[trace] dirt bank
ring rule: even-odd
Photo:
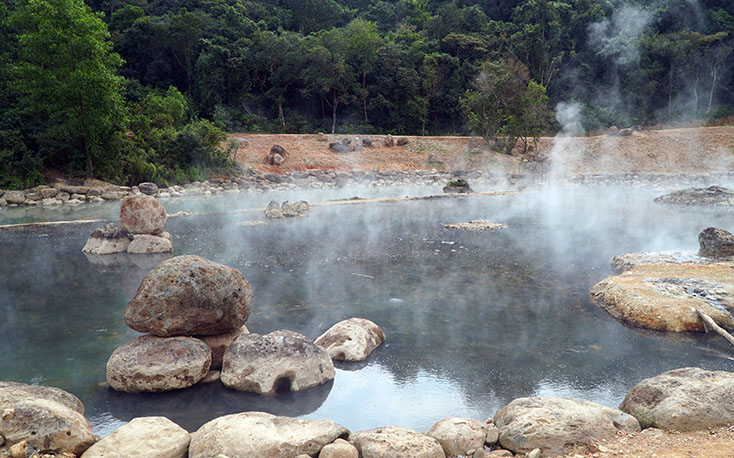
[[[478,169],[509,173],[518,172],[519,164],[525,159],[535,160],[549,157],[555,145],[557,150],[552,156],[567,174],[590,173],[662,173],[719,171],[734,169],[734,126],[721,126],[637,131],[628,136],[614,136],[606,135],[560,139],[542,138],[536,151],[523,155],[519,144],[512,156],[490,151],[481,139],[466,137],[406,137],[410,142],[404,146],[384,147],[384,136],[367,135],[359,138],[372,140],[374,147],[364,147],[362,151],[339,154],[329,150],[329,142],[339,141],[347,135],[328,135],[328,142],[316,135],[231,134],[231,137],[246,138],[248,145],[239,147],[237,159],[261,171],[276,172],[304,170],[310,168],[333,170],[397,170],[436,169],[441,170]],[[282,167],[269,166],[264,163],[265,156],[274,144],[282,145],[289,153]]]

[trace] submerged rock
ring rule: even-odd
[[[0,437],[4,438],[6,447],[26,441],[33,447],[40,450],[55,450],[60,452],[80,454],[95,442],[91,426],[84,416],[84,407],[80,400],[73,395],[57,388],[0,381],[0,411],[3,415],[0,424]]]
[[[699,243],[700,247],[699,254],[703,256],[718,258],[734,256],[734,235],[725,230],[712,227],[710,227],[699,233]]]
[[[190,387],[201,380],[207,373],[211,364],[211,352],[208,346],[200,340],[192,337],[175,337],[165,338],[148,335],[144,335],[133,339],[115,350],[107,361],[107,382],[114,390],[134,393],[139,392],[153,392],[166,391]]]
[[[324,347],[332,359],[347,361],[363,361],[376,348],[385,341],[385,335],[381,328],[372,321],[362,318],[351,318],[335,324],[315,340],[315,344]]]
[[[349,436],[349,430],[330,420],[307,420],[278,416],[260,412],[245,412],[219,417],[205,424],[193,433],[189,451],[189,458],[213,458],[219,456],[246,458],[269,458],[294,457],[300,454],[316,456],[323,447],[338,438]]]
[[[133,234],[150,234],[157,235],[162,233],[165,229],[167,217],[165,209],[154,197],[143,195],[129,196],[122,200],[120,212],[120,222],[124,230]]]
[[[362,458],[410,457],[415,458],[446,458],[440,443],[436,439],[399,426],[388,426],[370,430],[355,432],[350,435],[349,440],[358,450]]]
[[[88,458],[140,457],[151,458],[186,458],[190,440],[190,434],[181,427],[167,418],[163,417],[139,417],[132,420],[89,448],[80,458]]]
[[[682,206],[730,207],[734,207],[734,191],[728,189],[720,186],[711,186],[707,188],[690,188],[673,192],[656,198],[654,201],[663,204],[670,204]]]
[[[221,375],[221,379],[225,386],[242,391],[248,391],[266,395],[274,395],[281,391],[300,391],[332,380],[335,374],[333,363],[327,352],[304,336],[291,331],[281,330],[264,335],[254,334],[242,334],[229,346],[224,355]]]
[[[466,180],[462,179],[458,179],[456,180],[450,181],[444,186],[443,191],[445,193],[469,193],[473,192],[473,191],[469,184]]]
[[[643,380],[631,389],[620,406],[620,409],[635,417],[643,428],[651,427],[665,430],[686,431],[704,430],[709,428],[734,424],[734,373],[722,371],[708,371],[698,368],[683,368],[665,372],[657,376]]]
[[[619,433],[631,433],[640,431],[640,425],[634,417],[621,411],[587,401],[570,399],[529,397],[516,399],[498,411],[493,419],[500,432],[499,442],[503,447],[516,453],[527,453],[539,448],[544,456],[554,456],[567,454],[575,445],[588,445],[589,440],[601,440],[614,438]]]
[[[252,294],[250,286],[244,276],[237,270],[197,256],[187,255],[172,258],[161,263],[145,276],[137,292],[125,310],[125,323],[134,330],[159,336],[194,335],[212,335],[226,333],[240,328],[249,317]]]
[[[102,255],[115,253],[126,252],[131,242],[131,237],[122,227],[114,223],[109,223],[93,231],[82,250],[84,253],[98,254]]]
[[[489,221],[481,220],[471,220],[473,221],[465,222],[444,224],[443,227],[450,229],[454,229],[476,231],[490,231],[504,229],[507,227],[506,224],[500,223],[493,223]]]

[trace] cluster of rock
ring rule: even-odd
[[[304,200],[292,203],[288,201],[283,201],[280,205],[276,200],[271,200],[267,205],[264,211],[265,217],[269,219],[278,219],[286,217],[292,217],[303,216],[309,212],[310,212],[311,208],[310,204]]]
[[[579,174],[574,174],[567,177],[567,181],[577,184],[592,185],[657,186],[671,185],[708,186],[712,183],[719,182],[734,181],[734,171],[713,171],[702,173],[687,173],[683,172],[669,173],[639,173],[633,172],[611,173]]]
[[[444,193],[470,193],[474,191],[469,184],[465,179],[457,179],[448,182],[442,189]]]
[[[361,139],[357,137],[352,138],[346,137],[338,142],[333,142],[329,143],[329,149],[337,153],[344,154],[351,152],[361,152],[363,147],[371,147],[373,143],[369,140],[365,139]]]
[[[675,332],[704,331],[705,327],[699,312],[711,317],[723,329],[734,330],[734,257],[734,236],[726,231],[715,228],[708,228],[699,235],[700,250],[698,254],[642,253],[617,256],[612,260],[612,269],[617,275],[605,279],[593,286],[591,290],[592,299],[601,307],[620,320],[645,328]]]
[[[619,129],[617,126],[612,126],[607,129],[607,135],[612,136],[631,136],[634,132],[639,131],[643,131],[644,127],[640,125],[635,125],[631,127]]]
[[[77,186],[64,183],[58,183],[53,186],[40,185],[23,191],[0,191],[0,207],[9,206],[42,206],[46,207],[75,206],[85,203],[100,203],[106,201],[118,201],[128,196],[145,194],[154,195],[158,192],[158,187],[153,183],[146,182],[134,187],[112,185],[98,186]]]
[[[265,158],[265,163],[269,165],[280,166],[285,162],[287,155],[285,148],[277,144],[272,146],[269,152]]]
[[[167,253],[172,251],[172,237],[165,229],[167,214],[165,208],[153,197],[145,195],[128,196],[122,200],[120,211],[120,225],[110,223],[95,230],[90,236],[82,250],[86,253],[103,255],[124,252],[139,254],[152,253]]]
[[[658,197],[654,200],[656,203],[685,206],[722,207],[734,207],[734,191],[728,189],[720,186],[710,186],[706,188],[691,188],[677,191]]]
[[[481,220],[473,220],[466,222],[452,223],[444,224],[443,226],[448,229],[453,229],[475,231],[492,231],[496,230],[505,229],[508,225],[501,223],[494,223],[489,221]]]
[[[144,417],[134,419],[98,442],[83,414],[83,405],[76,397],[59,389],[0,381],[0,456],[26,457],[32,452],[53,452],[54,456],[97,458],[108,456],[141,456],[183,458],[251,458],[274,457],[302,458],[463,457],[481,458],[500,457],[540,458],[565,454],[573,449],[639,431],[643,428],[682,431],[702,430],[734,423],[734,374],[722,371],[707,371],[697,368],[682,368],[663,373],[640,382],[629,391],[618,410],[583,400],[533,397],[516,399],[499,410],[494,417],[483,421],[465,418],[448,418],[439,420],[425,434],[397,426],[386,426],[355,433],[330,420],[306,420],[257,412],[246,412],[228,415],[211,420],[191,434],[164,417]]]

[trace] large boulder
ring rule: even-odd
[[[127,251],[128,253],[137,254],[168,253],[173,251],[171,234],[167,232],[163,232],[160,236],[148,234],[134,234],[132,242],[128,246]]]
[[[253,334],[242,334],[230,345],[224,355],[221,376],[222,382],[228,387],[243,391],[249,391],[267,395],[274,395],[281,391],[299,391],[333,380],[335,373],[332,361],[327,352],[321,347],[316,345],[303,335],[287,330],[280,330],[265,335]]]
[[[475,450],[483,449],[487,436],[487,424],[473,419],[459,418],[447,418],[439,421],[425,434],[439,441],[446,455],[454,457],[457,456],[465,456],[473,454]]]
[[[592,287],[591,294],[595,303],[618,319],[640,327],[673,332],[704,331],[702,323],[694,308],[708,315],[721,326],[727,329],[734,329],[734,318],[731,313],[734,309],[734,276],[732,272],[733,262],[711,263],[657,264],[639,265],[620,275],[606,278]]]
[[[212,353],[212,361],[210,369],[213,370],[217,370],[221,369],[224,354],[227,349],[237,337],[242,334],[249,334],[249,331],[245,325],[231,332],[221,334],[206,336],[195,336],[204,342],[210,349]]]
[[[120,222],[124,230],[133,234],[150,234],[157,235],[162,233],[165,229],[167,218],[166,210],[154,197],[143,195],[136,195],[127,197],[122,200],[120,212]]]
[[[635,417],[643,428],[651,427],[668,430],[685,431],[703,430],[712,427],[734,424],[734,373],[722,371],[708,371],[698,368],[682,368],[662,373],[654,377],[643,380],[630,390],[620,406],[621,410]]]
[[[358,432],[350,434],[349,441],[359,450],[361,458],[401,458],[405,457],[418,458],[446,458],[444,452],[439,442],[433,438],[399,426],[389,426]]]
[[[347,437],[350,431],[332,421],[322,420],[307,420],[277,416],[261,412],[245,412],[219,417],[205,424],[193,433],[189,451],[189,458],[213,458],[222,455],[233,458],[276,458],[295,457],[300,454],[316,456],[322,447],[341,437]]]
[[[588,445],[590,440],[601,440],[613,438],[619,433],[632,433],[640,430],[640,426],[635,418],[621,411],[587,401],[568,399],[528,397],[516,399],[498,411],[494,418],[495,425],[499,428],[500,434],[499,441],[502,447],[517,453],[527,453],[537,448],[541,450],[543,456],[552,456],[563,455],[576,445]]]
[[[225,333],[240,328],[249,317],[252,294],[250,286],[244,276],[237,270],[197,256],[187,255],[172,258],[159,264],[145,276],[135,295],[126,308],[124,317],[127,325],[137,331],[164,337],[180,335],[212,335]]]
[[[163,417],[139,417],[132,420],[89,448],[80,458],[186,458],[190,440],[190,434],[181,427],[167,418]]]
[[[166,391],[190,387],[201,380],[207,373],[211,364],[211,352],[208,346],[200,340],[192,337],[176,337],[164,338],[148,335],[144,335],[133,339],[115,350],[107,361],[107,381],[110,387],[116,390],[133,393]]]
[[[26,199],[25,191],[4,191],[3,197],[8,204],[14,204],[19,205],[24,203]]]
[[[0,412],[2,416],[0,423],[0,437],[4,437],[5,445],[9,446],[25,441],[37,450],[53,450],[61,452],[80,454],[95,442],[91,426],[84,416],[84,408],[80,400],[73,395],[57,388],[0,381]]]
[[[347,361],[359,361],[363,360],[377,347],[384,342],[385,337],[384,333],[380,327],[372,321],[362,318],[351,318],[335,324],[315,340],[315,344],[319,345],[325,348],[332,359]]]
[[[712,227],[709,227],[700,233],[698,238],[700,247],[699,254],[703,256],[719,258],[726,257],[730,257],[734,256],[734,235],[725,230]]]
[[[84,253],[99,254],[108,254],[126,252],[131,242],[131,237],[122,227],[114,223],[109,223],[93,231],[82,250]]]
[[[154,196],[158,193],[159,189],[157,185],[155,183],[151,182],[143,182],[138,185],[138,188],[140,192],[146,195],[153,196]]]

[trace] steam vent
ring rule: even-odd
[[[110,223],[95,230],[88,239],[82,251],[86,253],[103,255],[124,252],[139,254],[152,253],[167,253],[173,251],[171,234],[165,231],[167,216],[166,211],[156,198],[146,195],[127,196],[122,202],[120,212],[120,224]]]

